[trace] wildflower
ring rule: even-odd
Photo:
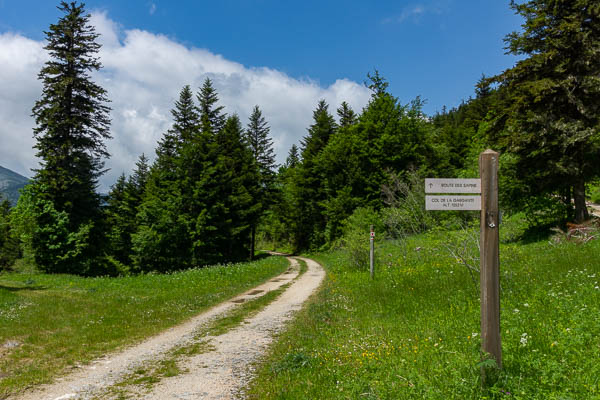
[[[527,333],[526,332],[522,334],[520,339],[520,343],[522,346],[526,346],[528,342],[529,337]]]
[[[515,313],[519,313],[519,309],[516,308],[512,311]]]
[[[525,306],[523,307],[529,307],[529,304],[527,303],[522,304]]]

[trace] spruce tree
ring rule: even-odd
[[[223,129],[217,135],[216,139],[218,154],[216,161],[217,176],[220,183],[218,188],[219,196],[223,205],[223,214],[214,222],[218,229],[215,233],[219,238],[220,243],[216,243],[225,261],[239,261],[253,256],[250,250],[253,244],[249,240],[251,233],[255,227],[259,216],[263,210],[260,203],[256,201],[260,194],[261,189],[257,184],[260,180],[259,168],[254,159],[252,150],[244,141],[242,127],[238,116],[234,114],[227,119]]]
[[[337,113],[339,117],[339,126],[342,128],[349,127],[357,122],[357,117],[355,113],[352,109],[347,102],[343,101],[338,109],[337,108]]]
[[[285,166],[287,168],[293,168],[297,166],[300,162],[300,157],[298,148],[296,144],[293,144],[288,153],[288,155],[286,159]]]
[[[136,214],[137,230],[132,236],[134,268],[141,271],[167,271],[188,267],[191,262],[191,246],[190,231],[194,221],[189,219],[192,198],[189,194],[193,189],[189,180],[193,178],[194,167],[185,156],[190,155],[199,157],[204,154],[194,154],[194,150],[187,151],[200,136],[199,129],[200,119],[194,103],[192,92],[189,86],[184,86],[172,110],[173,124],[160,141],[156,150],[157,159],[147,173],[141,203]]]
[[[257,180],[256,184],[257,188],[255,199],[261,214],[265,212],[271,203],[274,189],[275,175],[275,156],[273,148],[273,140],[269,137],[270,129],[258,106],[255,106],[249,120],[245,134],[245,139],[252,153],[258,172]],[[250,254],[253,258],[255,250],[256,224],[252,226]]]
[[[190,141],[197,132],[200,124],[200,118],[193,99],[193,94],[190,86],[187,85],[181,90],[179,99],[175,103],[175,108],[171,112],[174,121],[172,129],[176,136],[179,144]]]
[[[224,106],[217,106],[218,100],[218,95],[212,84],[212,81],[208,78],[206,78],[197,96],[197,99],[199,103],[198,108],[198,112],[200,116],[200,127],[202,132],[215,134],[223,128],[226,117],[223,112]]]
[[[0,194],[0,271],[7,269],[21,256],[21,251],[18,240],[12,231],[10,215],[11,211],[11,206],[9,201]]]
[[[586,183],[600,174],[600,61],[600,8],[596,0],[532,0],[519,3],[511,0],[511,8],[525,19],[522,32],[514,32],[505,37],[508,53],[525,57],[514,66],[490,80],[499,84],[503,99],[496,111],[492,136],[501,149],[510,152],[518,157],[517,168],[519,178],[524,181],[529,189],[525,196],[547,195],[547,199],[563,197],[567,207],[572,208],[571,199],[575,200],[575,220],[582,221],[589,217],[584,198]]]
[[[34,130],[35,144],[41,163],[34,179],[35,190],[40,201],[45,201],[59,219],[51,218],[41,210],[37,222],[40,228],[34,240],[35,258],[42,268],[50,272],[101,273],[90,269],[94,257],[100,253],[101,234],[98,222],[100,218],[100,198],[96,191],[98,179],[104,171],[103,158],[109,157],[104,141],[110,138],[109,127],[110,123],[108,101],[105,90],[91,80],[90,74],[100,69],[101,64],[97,57],[100,46],[96,41],[99,36],[89,24],[90,15],[85,13],[83,4],[67,3],[63,1],[58,8],[65,14],[56,24],[52,24],[46,34],[47,43],[45,47],[50,56],[38,76],[43,86],[41,98],[35,103],[32,112],[36,122]],[[60,225],[61,234],[52,230]]]
[[[300,249],[305,249],[322,245],[324,241],[324,232],[326,225],[326,219],[324,214],[323,205],[326,197],[323,172],[320,167],[318,157],[336,131],[337,126],[333,117],[328,110],[328,105],[324,100],[320,100],[313,114],[313,123],[308,130],[308,135],[302,139],[302,162],[294,192],[297,198],[296,202],[300,208],[300,219],[297,224],[295,237],[296,241],[295,248]]]
[[[127,181],[125,174],[123,172],[119,177],[114,185],[112,186],[107,199],[106,216],[107,224],[109,228],[108,236],[109,248],[109,255],[115,260],[122,264],[127,264],[130,262],[129,258],[131,250],[131,242],[130,238],[131,234],[128,230],[129,221],[135,223],[135,219],[131,221],[131,216],[128,211],[125,196]]]

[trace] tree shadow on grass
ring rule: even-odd
[[[0,284],[0,290],[5,290],[10,292],[27,291],[33,291],[44,290],[48,288],[46,287],[41,285],[31,286],[30,285],[26,286],[21,286],[17,287],[13,286],[8,286]]]

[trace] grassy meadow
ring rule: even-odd
[[[178,323],[214,305],[267,280],[271,277],[284,271],[289,266],[285,257],[269,257],[255,262],[195,269],[163,275],[153,274],[116,278],[86,278],[69,275],[6,273],[0,275],[0,398],[40,383],[48,382],[54,377],[106,353],[139,341]]]
[[[280,339],[262,366],[249,391],[252,399],[424,399],[600,399],[600,239],[583,244],[519,239],[518,227],[508,222],[501,227],[501,326],[503,357],[503,368],[492,384],[482,389],[480,378],[480,315],[478,274],[465,267],[475,261],[477,231],[439,231],[411,237],[404,240],[378,243],[375,280],[370,280],[367,266],[361,270],[352,267],[347,252],[339,251],[314,256],[327,269],[327,277],[322,289]]]

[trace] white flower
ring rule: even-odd
[[[522,304],[525,306],[523,307],[529,307],[529,304],[527,303]]]
[[[520,344],[523,346],[526,346],[528,341],[529,336],[528,335],[527,333],[523,333],[521,336],[520,340]]]
[[[473,334],[471,335],[473,338],[477,336],[479,334],[477,332],[473,332],[475,333],[471,333]]]
[[[519,309],[516,308],[512,311],[515,313],[519,313]]]

